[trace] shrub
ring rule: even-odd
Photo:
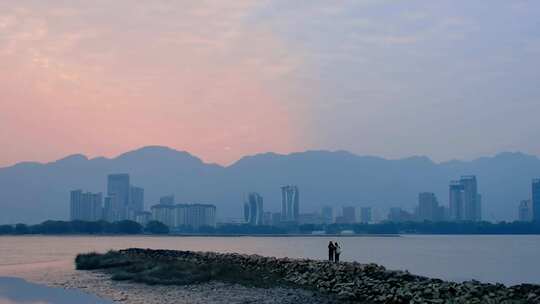
[[[105,269],[130,265],[132,263],[126,256],[114,251],[110,251],[105,254],[101,254],[94,252],[83,254],[77,255],[75,261],[76,269],[80,270],[84,270]]]

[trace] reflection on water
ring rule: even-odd
[[[18,278],[0,277],[0,304],[72,304],[76,303],[81,304],[110,304],[112,302],[101,299],[97,297],[73,290],[66,290],[58,288],[52,288],[27,282],[27,281]]]
[[[416,274],[456,281],[474,279],[486,282],[500,282],[505,284],[532,283],[540,283],[540,264],[538,260],[540,253],[540,236],[414,236],[392,237],[344,237],[340,238],[328,237],[188,237],[116,236],[112,237],[70,236],[61,237],[43,236],[0,237],[0,276],[12,276],[28,278],[34,281],[46,281],[46,276],[52,276],[56,272],[66,272],[73,269],[73,259],[77,253],[93,251],[103,252],[110,249],[120,249],[133,247],[163,249],[254,253],[268,256],[325,259],[328,241],[337,240],[343,248],[342,259],[364,263],[373,262],[383,265],[390,269],[405,269]],[[37,274],[42,275],[42,280],[34,279]]]

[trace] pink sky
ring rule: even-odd
[[[114,156],[125,151],[147,145],[163,145],[190,152],[210,162],[229,163],[246,154],[270,151],[287,152],[303,148],[301,115],[295,115],[302,106],[301,93],[292,89],[286,80],[302,63],[301,57],[268,30],[245,22],[245,17],[255,6],[251,1],[220,2],[198,1],[194,4],[173,5],[160,1],[136,5],[131,1],[95,1],[92,5],[78,4],[74,6],[43,4],[36,1],[21,1],[11,5],[0,4],[0,141],[0,167],[24,160],[50,161],[72,153],[82,153],[92,156]]]

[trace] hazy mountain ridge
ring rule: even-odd
[[[390,207],[397,206],[412,209],[416,203],[418,191],[434,191],[442,204],[447,205],[447,183],[461,175],[476,174],[479,180],[479,190],[483,195],[484,217],[491,220],[513,219],[518,201],[530,197],[530,182],[532,178],[540,176],[540,161],[537,157],[521,153],[501,153],[492,157],[484,157],[470,161],[453,161],[436,163],[423,155],[394,160],[371,156],[360,156],[344,151],[310,151],[287,154],[265,153],[244,157],[227,167],[206,163],[187,152],[174,150],[166,147],[151,146],[127,152],[115,158],[89,158],[81,154],[74,154],[53,162],[45,163],[26,162],[0,169],[0,223],[28,222],[33,223],[48,219],[68,219],[69,191],[78,188],[95,192],[106,192],[106,174],[122,172],[130,173],[132,184],[145,188],[145,198],[147,207],[155,203],[159,196],[174,192],[179,202],[205,202],[217,204],[219,217],[240,217],[244,193],[257,190],[264,196],[265,210],[278,211],[281,197],[279,186],[290,183],[300,185],[301,212],[318,211],[322,205],[329,204],[339,207],[344,205],[371,206],[384,210]]]

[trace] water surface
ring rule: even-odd
[[[323,259],[327,257],[326,246],[330,240],[339,242],[343,249],[342,260],[366,263],[372,262],[384,265],[390,269],[408,270],[416,274],[456,281],[474,279],[486,282],[498,282],[510,285],[521,283],[540,283],[540,236],[414,236],[397,237],[230,237],[116,236],[107,237],[77,236],[40,236],[0,237],[0,275],[18,276],[31,279],[36,275],[45,276],[73,268],[73,259],[77,253],[93,251],[103,252],[110,249],[120,249],[132,247],[164,249],[252,253],[268,256]]]
[[[112,304],[111,301],[104,300],[92,295],[86,294],[82,292],[74,290],[66,290],[58,288],[53,288],[31,283],[19,278],[0,277],[0,304],[75,304]]]

